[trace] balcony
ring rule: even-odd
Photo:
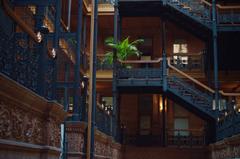
[[[162,135],[124,135],[123,138],[123,144],[127,145],[140,146],[162,146],[164,143],[162,142],[165,142],[165,144],[167,147],[201,147],[205,145],[206,143],[205,138],[205,134],[203,130],[183,129],[171,129],[173,130],[168,129],[165,133],[166,133],[166,139],[163,140]]]

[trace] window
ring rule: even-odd
[[[182,64],[187,65],[188,63],[188,57],[183,55],[183,54],[187,54],[188,52],[188,47],[187,43],[183,40],[180,40],[176,41],[173,45],[173,51],[174,57],[173,55],[174,63],[175,64]]]
[[[174,136],[180,136],[178,135],[183,136],[189,136],[189,133],[188,128],[189,130],[188,119],[186,118],[175,118],[174,121],[174,127],[175,131],[174,132]]]

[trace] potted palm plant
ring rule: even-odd
[[[121,41],[116,41],[118,42],[114,43],[114,38],[112,37],[110,37],[105,40],[105,45],[113,49],[116,49],[116,52],[117,60],[123,61],[128,59],[127,58],[131,56],[135,56],[139,57],[142,53],[138,50],[137,45],[142,43],[145,41],[142,39],[138,39],[131,42],[128,37]],[[107,51],[103,60],[103,62],[105,62],[109,64],[112,64],[113,62],[113,51]],[[124,65],[127,67],[130,67],[128,66]]]

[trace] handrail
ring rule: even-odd
[[[190,76],[178,69],[172,65],[171,66],[170,58],[168,58],[168,66],[180,74],[189,79],[198,85],[212,93],[215,93],[215,91],[211,88],[200,82],[194,78]]]
[[[124,61],[120,60],[118,61],[124,64],[147,64],[160,63],[162,60],[162,58],[159,58],[155,60],[128,60]]]
[[[199,53],[182,53],[172,54],[172,56],[200,56],[204,54],[201,52]]]
[[[68,28],[64,22],[62,18],[60,18],[60,22],[66,32],[67,30],[68,32]],[[55,8],[53,7],[50,8],[55,12],[56,12]]]
[[[224,96],[232,96],[230,97],[235,96],[240,96],[240,93],[228,93],[224,92],[221,90],[222,91],[218,91]]]
[[[203,132],[204,131],[203,127],[202,129],[167,129],[167,131],[183,131],[196,132]]]
[[[219,4],[216,4],[216,6],[220,9],[240,9],[240,6],[223,6]],[[213,5],[211,3],[205,0],[201,0],[201,2],[211,7]]]
[[[7,14],[19,25],[21,29],[29,35],[32,39],[38,43],[42,42],[41,41],[40,37],[39,39],[36,33],[27,25],[24,22],[21,18],[17,16],[14,12],[8,5],[8,0],[2,0],[3,4],[3,8],[4,7]]]
[[[171,66],[170,59],[169,57],[168,59],[168,66],[177,72],[189,79],[200,86],[208,90],[209,92],[214,93],[216,92],[211,88],[202,83],[195,79],[183,72],[172,65]],[[240,93],[227,93],[222,90],[220,90],[219,93],[224,96],[240,96]]]

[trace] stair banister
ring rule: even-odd
[[[215,91],[211,88],[207,86],[199,81],[188,75],[182,71],[178,69],[172,65],[171,65],[170,61],[172,60],[169,58],[168,59],[168,64],[169,68],[170,68],[177,72],[183,76],[189,79],[198,85],[212,93],[215,93]],[[219,91],[219,92],[221,95],[230,97],[231,95],[231,97],[236,96],[234,97],[239,96],[240,96],[240,93],[233,93],[225,92],[222,90]]]
[[[198,85],[212,93],[215,93],[215,91],[211,88],[204,84],[192,77],[188,75],[182,71],[178,69],[172,65],[171,64],[170,60],[172,59],[168,58],[167,62],[168,60],[168,67],[172,69],[180,74],[185,77],[189,79]]]
[[[2,0],[3,4],[3,6],[7,14],[19,25],[21,29],[29,35],[32,39],[38,43],[42,42],[41,41],[38,37],[36,33],[27,25],[24,22],[20,17],[15,14],[13,10],[9,7],[8,2],[8,0]]]
[[[240,5],[234,6],[224,6],[219,4],[215,5],[218,7],[216,8],[223,9],[240,9]],[[202,0],[201,2],[211,7],[212,5],[212,4],[205,0]]]
[[[159,58],[155,60],[126,60],[122,61],[124,60],[119,60],[120,63],[125,64],[147,64],[160,63],[162,60],[162,58]]]
[[[236,96],[234,97],[239,96],[240,96],[240,93],[229,93],[225,92],[222,90],[219,91],[221,95],[225,96],[229,96],[227,97],[232,96],[230,97]]]

